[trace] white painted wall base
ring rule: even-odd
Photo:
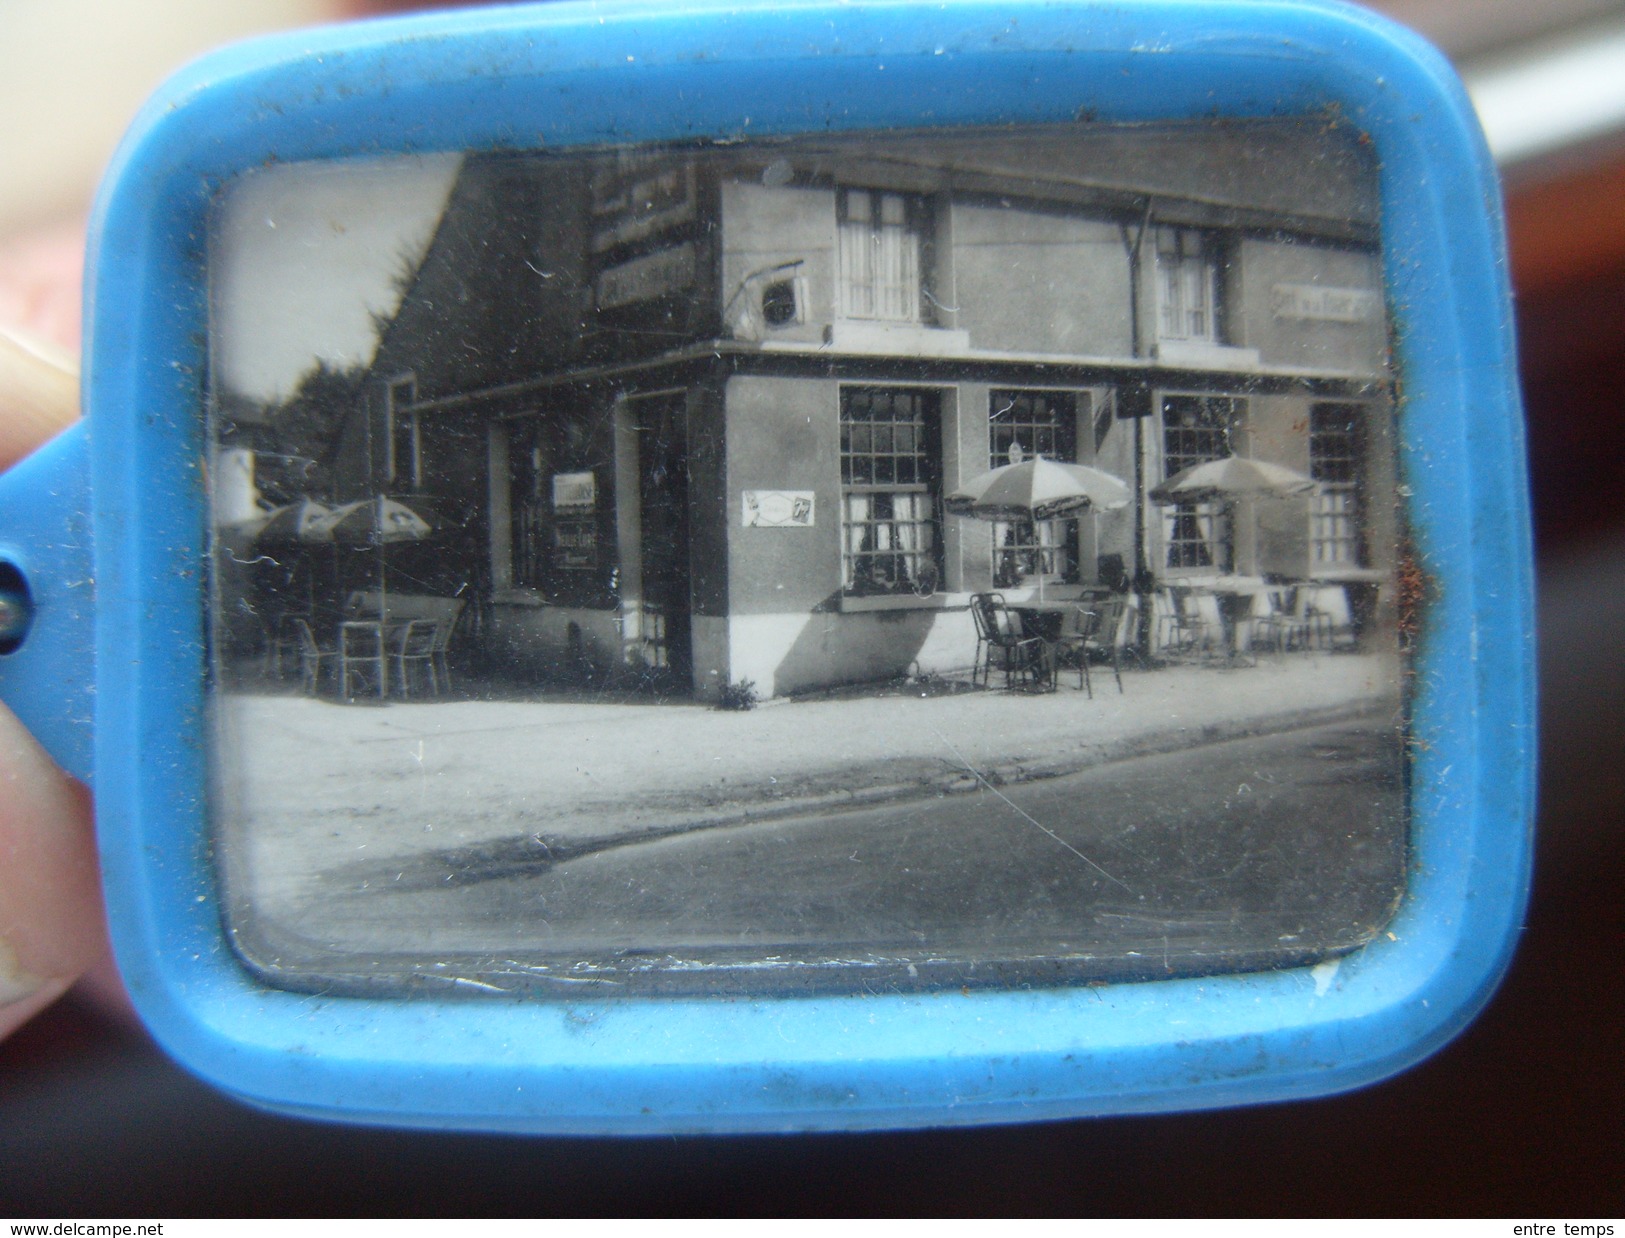
[[[708,701],[718,700],[723,687],[738,680],[739,676],[733,674],[729,644],[729,620],[725,617],[695,615],[691,617],[694,692],[698,699]]]
[[[967,609],[912,609],[855,613],[828,612],[734,616],[727,620],[728,661],[730,680],[752,679],[761,696],[778,696],[816,688],[889,679],[912,673],[944,673],[971,667],[977,644],[973,621]]]

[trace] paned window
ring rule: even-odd
[[[1159,313],[1158,334],[1161,340],[1220,343],[1217,300],[1218,284],[1217,246],[1211,236],[1199,230],[1167,227],[1160,227],[1156,233]]]
[[[989,466],[995,468],[1040,456],[1053,460],[1072,461],[1076,459],[1076,435],[1080,396],[1074,392],[995,390],[990,395],[989,424]],[[992,526],[996,585],[1010,587],[1040,579],[1072,581],[1077,579],[1078,519],[1062,518],[1044,521],[997,521]]]
[[[1363,409],[1356,404],[1317,404],[1311,408],[1309,446],[1310,474],[1320,485],[1311,503],[1311,562],[1315,568],[1363,566],[1365,555],[1362,503],[1364,454]]]
[[[843,590],[850,595],[917,593],[926,596],[936,591],[941,578],[940,518],[940,409],[938,393],[910,388],[848,387],[841,392],[841,463],[843,494]]]
[[[1163,429],[1163,477],[1165,481],[1187,468],[1230,455],[1230,431],[1245,409],[1244,401],[1232,397],[1189,395],[1166,395],[1161,402]],[[1232,561],[1230,520],[1222,502],[1171,504],[1162,509],[1167,568],[1207,568],[1230,569]]]
[[[909,323],[921,322],[922,241],[925,217],[924,202],[908,195],[860,189],[839,190],[839,310],[844,318]]]

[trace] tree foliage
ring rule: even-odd
[[[272,437],[267,449],[258,453],[258,484],[263,496],[275,503],[286,502],[301,496],[321,497],[330,494],[335,459],[344,425],[363,407],[365,366],[336,366],[322,360],[304,376],[295,392],[271,412]]]

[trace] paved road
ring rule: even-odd
[[[504,986],[523,972],[688,977],[694,963],[746,965],[750,984],[796,984],[796,977],[872,974],[887,983],[1109,978],[1295,963],[1368,940],[1388,918],[1403,886],[1406,828],[1401,744],[1391,726],[1366,721],[1212,745],[1108,765],[1063,777],[852,812],[717,828],[555,860],[534,856],[468,870],[453,856],[419,858],[411,869],[350,869],[330,875],[302,918],[302,933],[350,951],[398,958],[404,942],[452,972]]]

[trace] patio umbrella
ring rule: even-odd
[[[1227,513],[1233,504],[1241,500],[1286,499],[1306,496],[1315,492],[1317,484],[1313,479],[1284,466],[1232,455],[1198,464],[1182,470],[1151,490],[1149,496],[1153,502],[1163,505],[1215,502],[1226,504]],[[1256,516],[1252,533],[1256,540]]]
[[[326,531],[326,522],[332,517],[333,509],[313,499],[303,498],[272,509],[252,521],[242,523],[238,527],[251,532],[252,541],[258,544],[278,544],[322,542],[332,540]]]
[[[269,549],[282,547],[297,548],[332,542],[327,527],[334,510],[325,504],[307,497],[301,498],[272,509],[249,521],[242,522],[230,527],[263,554]],[[290,566],[283,565],[286,575],[275,590],[278,595],[291,588],[300,573],[304,575],[307,607],[314,607],[315,588],[314,565],[298,556],[266,555],[275,563],[282,566],[285,559]]]
[[[1186,468],[1152,489],[1148,497],[1159,504],[1194,503],[1214,501],[1227,502],[1249,499],[1272,499],[1302,497],[1313,492],[1317,485],[1312,479],[1287,467],[1247,458],[1228,456]]]
[[[1119,478],[1089,466],[1060,462],[1037,456],[1030,459],[995,468],[970,480],[944,500],[948,514],[988,521],[1028,520],[1041,521],[1089,508],[1116,510],[1130,503],[1131,488]],[[1043,575],[1039,573],[1039,596],[1043,596]]]
[[[337,544],[379,549],[380,617],[387,617],[387,584],[385,547],[395,544],[424,541],[434,534],[435,524],[429,513],[387,496],[379,495],[350,503],[333,510],[323,524],[328,539]]]

